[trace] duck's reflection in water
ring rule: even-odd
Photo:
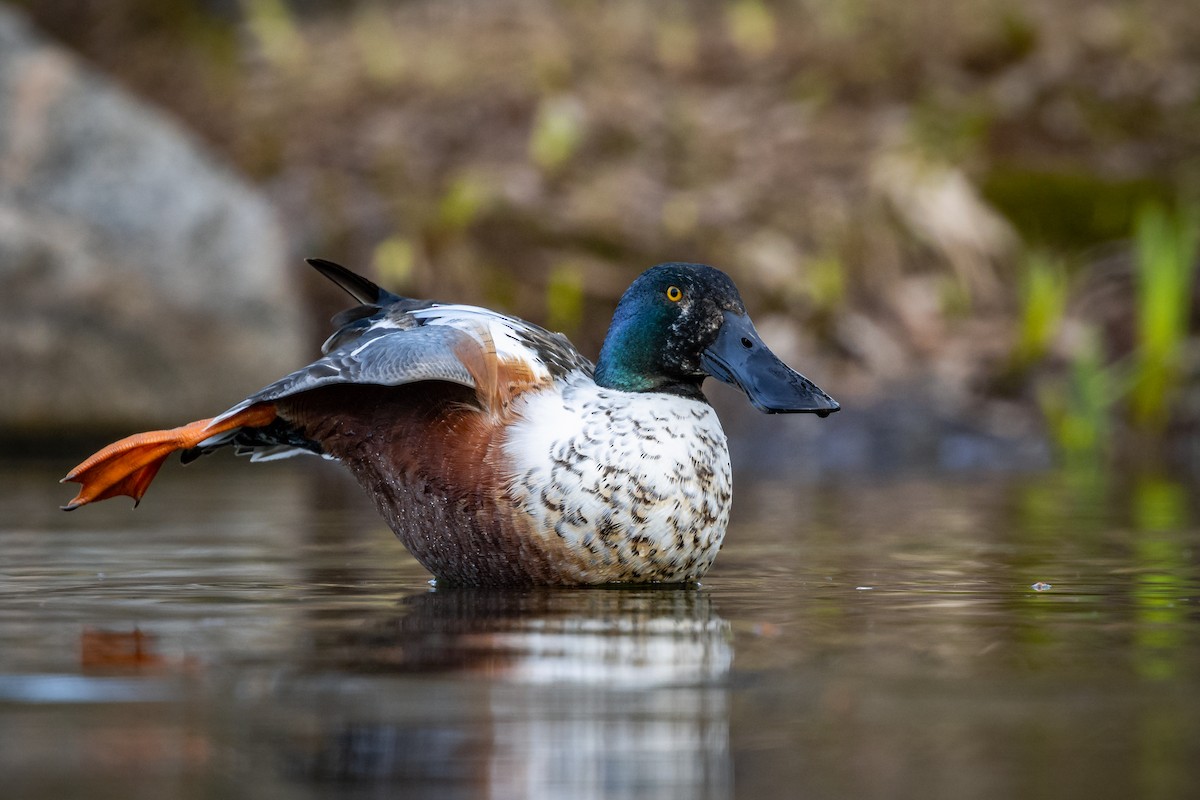
[[[295,778],[404,787],[405,796],[474,797],[606,797],[721,798],[732,794],[727,680],[733,656],[729,624],[716,615],[707,592],[682,589],[547,590],[512,592],[440,589],[405,599],[400,609],[353,624],[316,624],[311,661],[301,675],[275,687],[294,713],[284,736],[287,770]]]

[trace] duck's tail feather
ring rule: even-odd
[[[76,497],[62,508],[69,511],[92,502],[122,495],[132,497],[137,505],[167,457],[175,451],[192,448],[217,435],[242,427],[260,427],[269,424],[277,418],[273,403],[260,403],[213,423],[212,419],[199,420],[177,428],[135,434],[108,445],[71,470],[60,482],[74,482],[82,485]]]
[[[361,304],[372,306],[379,306],[403,299],[401,297],[383,289],[368,279],[336,263],[321,258],[307,258],[306,262],[345,291]]]

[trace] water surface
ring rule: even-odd
[[[56,509],[72,492],[54,483],[64,465],[3,463],[0,514],[0,769],[7,797],[97,797],[765,798],[769,797],[1138,798],[1193,797],[1200,781],[1200,538],[1192,487],[1160,477],[1128,479],[1050,474],[981,480],[936,478],[804,483],[739,481],[729,538],[714,570],[699,588],[495,592],[434,588],[356,490],[320,463],[258,465],[217,457],[182,469],[169,464],[138,510],[122,499],[65,515]]]

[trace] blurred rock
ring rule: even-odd
[[[217,412],[296,365],[302,360],[298,268],[285,265],[285,236],[267,203],[167,118],[135,100],[35,33],[23,18],[0,5],[0,429],[33,431],[90,426],[139,426],[178,423]]]

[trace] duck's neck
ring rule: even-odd
[[[610,338],[606,340],[596,365],[594,376],[595,382],[602,387],[631,392],[639,392],[654,391],[658,384],[647,372],[641,358],[631,358],[628,353],[622,353],[619,357],[613,354],[615,347],[609,347]]]
[[[700,389],[702,378],[679,379],[668,376],[664,364],[664,342],[652,335],[654,320],[622,313],[619,307],[602,346],[594,374],[595,383],[601,387],[630,392],[659,392],[704,399]]]

